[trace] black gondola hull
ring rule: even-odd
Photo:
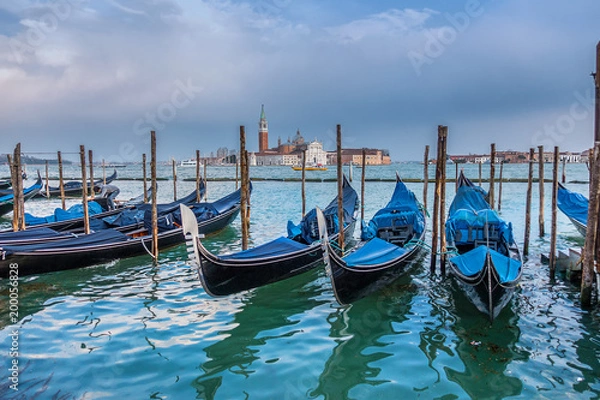
[[[199,250],[200,259],[199,271],[200,279],[206,292],[215,297],[230,295],[263,286],[292,277],[305,272],[317,266],[323,259],[323,250],[321,244],[315,244],[303,250],[279,256],[242,261],[238,260],[232,261],[224,260],[208,252],[198,240],[197,246]],[[354,231],[354,221],[344,229],[346,239],[350,240]]]
[[[12,265],[18,265],[18,276],[23,276],[79,268],[131,257],[148,254],[152,244],[152,237],[148,235],[141,238],[101,245],[59,249],[51,251],[17,252],[0,258],[0,277],[7,278]],[[239,214],[239,205],[234,208],[210,220],[201,222],[198,226],[199,232],[205,234],[215,233],[229,225]],[[158,234],[159,249],[164,249],[186,242],[181,228]]]

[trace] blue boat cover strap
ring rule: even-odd
[[[408,251],[405,249],[378,238],[373,238],[367,242],[361,247],[343,258],[344,261],[348,267],[361,266],[375,265],[394,260],[404,255]]]
[[[589,200],[580,193],[573,192],[563,187],[559,187],[557,197],[557,206],[565,215],[587,226],[588,212]]]
[[[226,260],[248,260],[252,259],[276,256],[281,256],[285,254],[294,252],[305,249],[309,246],[287,238],[285,237],[279,237],[277,239],[250,249],[228,255],[220,256],[221,259]]]
[[[519,276],[519,272],[521,268],[521,263],[514,259],[507,257],[500,253],[485,246],[479,246],[474,249],[461,255],[453,257],[449,260],[464,276],[473,276],[479,274],[485,266],[487,254],[489,252],[495,269],[499,277],[499,283],[505,283],[513,281]]]

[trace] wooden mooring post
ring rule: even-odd
[[[17,174],[21,172],[18,168],[15,155],[17,151],[16,147],[12,156],[8,153],[7,158],[11,174],[11,184],[13,192],[13,209],[12,228],[14,232],[19,231],[19,204],[17,200],[16,194],[18,189],[18,181]]]
[[[429,152],[430,146],[426,144],[425,148],[424,159],[424,174],[423,195],[423,204],[426,211],[427,209],[427,205],[428,187],[429,175],[428,171],[429,159]]]
[[[556,263],[557,222],[557,199],[559,180],[558,174],[559,166],[559,146],[554,146],[553,167],[552,193],[551,228],[550,248],[549,259],[550,278],[552,281],[555,279]]]
[[[538,170],[539,178],[539,217],[538,221],[539,227],[539,236],[541,237],[545,236],[544,215],[544,148],[540,145],[538,148],[538,156],[539,172]]]
[[[46,198],[49,198],[49,163],[47,159],[45,162],[45,186]]]
[[[151,131],[151,160],[150,164],[151,174],[151,193],[152,225],[152,247],[151,251],[155,266],[158,262],[159,251],[158,240],[158,228],[157,197],[157,172],[156,135],[155,131]]]
[[[480,161],[478,166],[479,176],[479,185],[481,188],[482,184],[482,162]]]
[[[205,202],[208,198],[208,190],[207,171],[207,160],[205,157],[203,167],[203,176],[205,188],[205,195],[204,193]],[[247,159],[246,161],[246,166],[247,164]],[[248,176],[247,174],[247,178],[248,180]]]
[[[64,185],[63,172],[62,155],[60,150],[57,153],[58,164],[59,178],[59,187],[61,202],[61,206],[64,211],[66,209],[65,198]]]
[[[534,149],[530,148],[529,154],[528,165],[528,182],[526,196],[525,224],[523,254],[526,258],[529,253],[529,247],[531,224],[531,217],[532,195],[533,178],[534,156]]]
[[[361,177],[361,224],[363,220],[364,222],[365,208],[365,192],[366,170],[366,150],[364,147],[362,150],[362,157],[361,162],[362,166]]]
[[[447,170],[446,166],[447,156],[447,145],[448,127],[443,125],[442,130],[442,158],[437,162],[441,162],[442,180],[440,187],[440,207],[439,216],[440,220],[439,224],[440,234],[439,232],[440,240],[440,249],[441,253],[440,262],[440,270],[442,275],[445,275],[446,259],[447,259],[446,250],[447,252],[445,229],[445,220],[446,222],[445,213],[446,186]]]
[[[196,167],[195,171],[196,175],[195,177],[196,189],[196,202],[199,203],[202,199],[201,200],[200,187],[200,151],[196,149]]]
[[[302,166],[301,175],[301,216],[304,217],[306,212],[306,194],[305,190],[306,180],[306,149],[302,149],[302,161],[301,168]]]
[[[246,174],[247,170],[245,165],[246,161],[245,157],[246,145],[245,127],[240,125],[240,161],[241,183],[241,206],[240,215],[241,219],[242,239],[242,250],[246,250],[248,247],[248,225],[246,221],[247,219],[247,199],[246,197],[247,193],[246,188],[247,182],[247,178]]]
[[[336,127],[336,139],[337,161],[337,189],[338,193],[337,196],[339,233],[338,238],[338,244],[341,251],[343,253],[345,247],[344,244],[344,222],[343,199],[343,176],[342,147],[342,135],[341,126],[339,123]]]
[[[490,186],[488,194],[489,202],[492,209],[496,208],[495,207],[495,167],[496,151],[496,147],[495,143],[491,143],[490,162]]]
[[[144,203],[148,203],[147,181],[147,173],[146,169],[147,165],[146,155],[144,152],[142,155],[142,172],[143,178],[142,176],[143,184],[143,189]]]
[[[562,161],[562,174],[561,181],[564,185],[566,182],[566,156]]]
[[[25,204],[24,196],[23,169],[23,165],[21,159],[21,145],[19,142],[17,145],[17,151],[15,152],[15,156],[17,172],[17,177],[18,189],[15,191],[13,191],[13,203],[15,199],[18,204],[18,226],[19,230],[25,230],[25,219],[24,215],[25,213],[24,202]]]
[[[93,199],[95,198],[94,187],[94,178],[93,157],[93,150],[89,149],[88,152],[88,159],[90,172],[90,176],[89,180],[90,184],[90,198]]]
[[[445,273],[445,242],[445,235],[443,231],[445,224],[445,200],[442,199],[445,194],[445,160],[443,160],[445,155],[444,148],[446,142],[447,132],[447,127],[439,125],[438,130],[437,155],[434,200],[433,219],[431,261],[430,271],[433,275],[436,271],[436,267],[438,251],[438,241],[440,242],[439,251],[441,255],[440,262],[440,267],[442,274]]]
[[[102,164],[103,180],[103,185],[107,184],[106,183],[106,166],[105,161],[106,160],[102,159]]]
[[[176,162],[175,158],[172,158],[172,167],[173,187],[173,197],[174,201],[177,201],[177,173]]]
[[[498,197],[497,208],[500,213],[501,210],[502,196],[503,176],[503,167],[504,161],[502,160],[501,159],[500,164],[498,191]]]
[[[80,157],[82,180],[82,197],[83,209],[84,217],[83,215],[84,223],[84,230],[85,234],[89,234],[90,232],[89,218],[88,201],[88,195],[87,188],[88,190],[86,175],[86,156],[85,149],[84,145],[80,145]]]
[[[596,141],[591,155],[590,164],[590,191],[588,209],[588,213],[587,228],[583,253],[582,280],[580,297],[582,307],[587,307],[591,305],[592,299],[592,293],[595,276],[597,272],[595,267],[596,243],[598,232],[598,221],[600,197],[600,141]]]

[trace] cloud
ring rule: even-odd
[[[467,152],[485,151],[481,143],[500,139],[527,149],[536,128],[568,111],[574,92],[588,88],[593,48],[600,32],[592,15],[600,6],[588,0],[584,9],[564,11],[560,3],[551,0],[542,9],[515,1],[481,3],[482,14],[470,19],[466,29],[458,29],[451,21],[466,10],[466,4],[440,5],[433,1],[424,3],[424,8],[388,8],[370,4],[366,12],[351,1],[347,7],[353,14],[329,7],[327,2],[255,1],[123,1],[87,2],[71,0],[48,2],[10,2],[0,6],[0,20],[12,21],[14,27],[0,35],[0,123],[9,147],[18,140],[33,151],[46,146],[54,151],[82,140],[108,154],[130,142],[138,152],[147,151],[143,138],[135,134],[134,122],[171,104],[179,80],[204,89],[162,126],[163,134],[179,139],[160,145],[164,154],[189,156],[189,148],[177,148],[181,140],[208,151],[222,146],[235,147],[238,125],[246,124],[250,148],[257,146],[253,135],[261,102],[267,107],[272,135],[286,138],[300,128],[306,137],[325,139],[338,122],[356,146],[389,147],[395,159],[405,159],[432,142],[437,124],[448,124]],[[416,75],[407,53],[421,50],[449,29],[456,29],[455,38]],[[588,139],[577,131],[569,142],[577,150]],[[22,44],[20,62],[15,58],[15,40]],[[560,17],[578,24],[564,24],[556,19]],[[322,17],[308,18],[318,11]]]

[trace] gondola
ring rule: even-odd
[[[188,236],[188,252],[192,261],[197,265],[201,283],[208,294],[215,297],[230,295],[292,277],[308,270],[323,260],[323,250],[319,242],[319,235],[315,208],[305,215],[298,226],[288,223],[288,236],[278,238],[248,250],[226,255],[215,255],[205,248],[194,229],[193,223],[187,224],[183,217],[184,230]],[[343,182],[344,225],[345,238],[350,239],[354,233],[355,214],[358,207],[358,196],[344,175]],[[339,227],[337,219],[337,196],[324,210],[329,234],[336,238]]]
[[[446,235],[448,246],[450,271],[473,304],[482,312],[487,314],[492,322],[510,300],[522,276],[522,258],[512,232],[512,224],[504,221],[485,199],[485,191],[471,182],[460,172],[457,192],[450,206],[448,219],[446,223]]]
[[[41,177],[38,170],[38,178],[36,182],[31,186],[23,190],[23,194],[24,202],[34,197],[40,191],[43,186]],[[7,214],[13,210],[13,193],[11,193],[0,197],[0,216]]]
[[[561,212],[565,214],[573,224],[581,235],[586,236],[587,232],[587,225],[589,201],[586,197],[579,193],[573,192],[569,190],[563,185],[559,183],[559,186],[557,196],[557,205]]]
[[[124,203],[122,207],[111,210],[107,210],[95,215],[90,216],[90,222],[92,229],[96,230],[109,228],[117,226],[130,225],[120,220],[127,218],[135,218],[139,219],[138,212],[151,209],[151,204],[147,203],[143,203],[143,195],[139,196]],[[55,221],[49,218],[48,222],[28,226],[49,228],[58,231],[71,231],[82,230],[84,226],[83,217],[74,215],[72,219],[67,215],[63,215],[63,218],[59,218]],[[195,190],[186,196],[176,201],[170,203],[157,205],[159,214],[172,212],[178,208],[179,204],[191,204],[195,202],[197,197]],[[200,187],[200,198],[204,198],[205,189],[205,185],[203,180],[201,180]]]
[[[353,251],[342,257],[331,244],[327,236],[322,211],[318,210],[319,227],[324,237],[322,243],[324,250],[327,273],[331,280],[336,299],[341,304],[349,304],[377,290],[407,271],[419,259],[426,230],[426,222],[425,211],[414,195],[398,177],[394,192],[388,204],[377,212],[368,224],[364,224],[360,241]]]
[[[18,265],[18,275],[22,276],[78,268],[130,257],[147,254],[152,245],[151,224],[151,213],[148,209],[143,227],[122,232],[112,229],[108,229],[63,240],[31,245],[0,246],[0,277],[7,277],[12,266]],[[200,233],[209,234],[219,231],[231,223],[239,213],[240,207],[240,190],[211,203],[195,203],[190,207],[193,211],[196,226]],[[158,240],[159,250],[185,242],[185,238],[181,226],[180,212],[176,210],[159,218],[159,229]]]
[[[10,188],[12,184],[10,179],[5,179],[7,180],[0,180],[0,190],[4,190]]]
[[[83,185],[81,181],[69,181],[65,183],[64,182],[63,187],[64,195],[67,197],[81,196],[82,194]],[[37,197],[43,197],[48,198],[53,197],[57,197],[61,196],[60,186],[49,186],[48,190],[44,190],[40,191]],[[115,180],[117,177],[117,173],[116,168],[110,176],[106,177],[105,183],[108,184]],[[105,179],[101,178],[94,181],[94,188],[103,185]],[[88,181],[88,191],[93,189]]]

